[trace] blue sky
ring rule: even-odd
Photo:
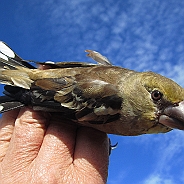
[[[60,0],[47,0],[43,1],[39,0],[18,0],[14,1],[10,0],[0,0],[0,6],[1,18],[0,39],[9,44],[22,58],[43,61],[49,60],[58,61],[92,61],[85,56],[84,50],[89,49],[98,51],[107,57],[113,64],[135,70],[142,71],[150,70],[159,73],[172,79],[184,87],[184,19],[184,1],[178,0],[116,0],[72,0],[68,1]],[[134,137],[110,136],[113,143],[119,142],[118,148],[113,151],[110,160],[108,184],[179,184],[184,183],[184,131],[175,130],[167,134],[149,135],[145,135]]]

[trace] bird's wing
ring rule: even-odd
[[[77,62],[73,61],[67,62],[55,62],[49,61],[42,63],[44,62],[35,62],[39,64],[48,66],[48,67],[53,69],[56,68],[66,68],[83,67],[90,67],[94,66],[99,65],[111,66],[112,65],[110,61],[104,56],[98,52],[91,50],[85,50],[85,52],[88,52],[87,56],[91,58],[97,62],[97,64],[90,63],[84,62]]]
[[[39,79],[34,82],[31,88],[32,92],[34,95],[34,101],[37,101],[38,104],[42,105],[44,101],[54,101],[58,103],[63,107],[70,110],[75,112],[75,116],[78,121],[88,121],[92,123],[106,123],[118,119],[122,103],[122,99],[118,96],[118,91],[114,85],[108,83],[101,80],[92,80],[88,79],[84,80],[79,80],[75,77],[67,76],[66,77],[60,78]]]
[[[50,61],[42,62],[32,61],[40,65],[48,66],[46,67],[49,69],[64,68],[68,68],[83,67],[91,67],[96,66],[96,64],[84,62],[77,62],[73,61],[67,62],[63,61],[65,62],[54,62]]]

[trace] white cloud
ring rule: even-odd
[[[96,50],[107,56],[112,62],[112,63],[140,71],[151,70],[167,75],[180,83],[183,81],[182,68],[184,48],[183,45],[184,35],[180,33],[180,39],[178,36],[180,28],[183,24],[181,17],[183,17],[184,11],[180,9],[184,4],[182,1],[176,3],[172,0],[166,1],[160,1],[130,0],[126,2],[122,1],[94,1],[84,0],[58,1],[54,3],[50,0],[46,0],[42,6],[42,10],[46,11],[48,29],[51,30],[52,37],[54,41],[54,44],[48,46],[54,46],[54,51],[49,49],[54,55],[57,60],[64,58],[66,60],[90,60],[89,58],[85,58],[84,50],[89,49]],[[167,69],[165,63],[169,65]],[[173,64],[175,68],[173,71]]]
[[[183,179],[183,173],[184,167],[183,163],[184,157],[183,153],[184,147],[184,135],[183,131],[179,131],[175,130],[175,131],[165,134],[156,136],[143,136],[139,139],[136,142],[136,144],[144,145],[144,147],[152,147],[152,150],[156,156],[156,157],[153,158],[154,160],[151,166],[152,170],[149,175],[145,176],[145,178],[139,183],[148,184],[171,184],[182,183]],[[156,144],[157,146],[154,145]],[[179,170],[177,169],[180,168]],[[178,172],[175,171],[177,170]]]
[[[184,65],[180,64],[174,64],[166,62],[161,65],[164,65],[164,69],[160,70],[160,73],[163,75],[172,79],[182,86],[184,87]],[[161,67],[160,65],[159,68]]]
[[[145,180],[146,181],[141,182],[141,184],[175,184],[175,183],[172,179],[166,178],[162,178],[161,176],[157,175],[150,175],[152,176],[148,176],[150,177]]]

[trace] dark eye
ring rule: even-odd
[[[153,100],[157,101],[161,99],[163,95],[162,94],[160,91],[156,90],[154,90],[153,92],[152,90],[151,96]]]

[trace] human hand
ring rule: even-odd
[[[4,113],[0,121],[0,184],[20,184],[37,183],[62,184],[71,183],[78,184],[76,183],[100,184],[106,183],[108,171],[109,142],[106,134],[94,129],[86,127],[79,127],[73,124],[68,120],[61,120],[55,117],[42,112],[36,112],[31,109],[25,108],[19,110],[15,110]]]

